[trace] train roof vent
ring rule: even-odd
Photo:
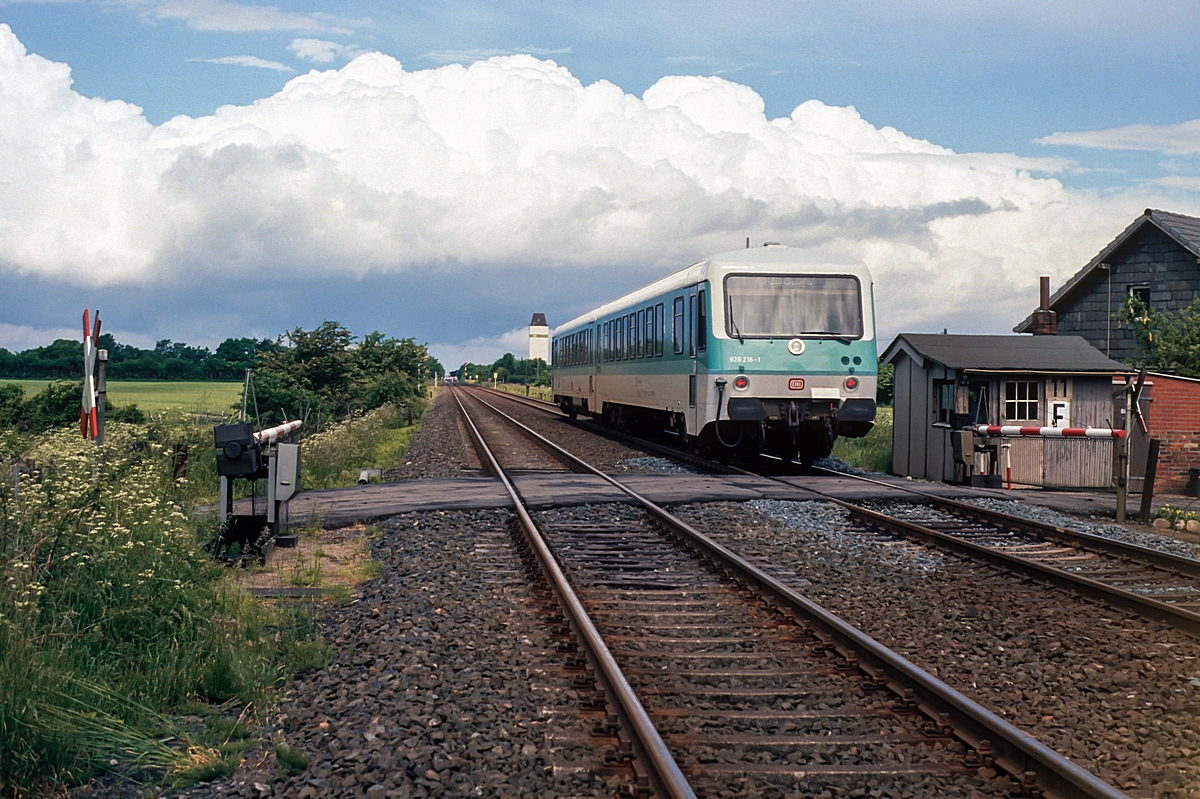
[[[779,242],[770,241],[772,242],[766,242],[762,245],[765,247],[773,247],[784,246]]]

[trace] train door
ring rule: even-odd
[[[594,413],[598,413],[600,408],[597,398],[597,375],[601,359],[602,323],[598,322],[594,325],[589,346],[588,409]]]
[[[685,321],[686,349],[689,358],[688,423],[689,431],[698,434],[703,424],[701,410],[704,404],[703,400],[704,390],[698,370],[697,346],[698,294],[697,287],[693,286],[686,289],[686,317]]]

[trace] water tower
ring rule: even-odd
[[[545,315],[541,313],[534,313],[529,328],[529,360],[540,358],[548,364],[550,359],[549,330]]]

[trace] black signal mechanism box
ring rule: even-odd
[[[262,464],[258,444],[254,436],[252,423],[240,423],[215,426],[214,431],[214,443],[217,449],[217,469],[220,476],[251,478],[258,476],[262,468]]]

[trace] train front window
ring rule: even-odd
[[[851,276],[783,275],[729,275],[725,281],[726,305],[726,333],[734,338],[785,338],[824,335],[848,338],[861,338],[863,334],[861,288],[858,279]]]

